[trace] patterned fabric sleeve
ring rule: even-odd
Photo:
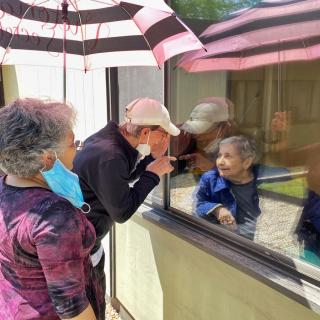
[[[84,226],[82,218],[78,211],[65,201],[60,201],[53,204],[39,216],[38,222],[33,228],[33,236],[39,260],[44,272],[51,300],[59,317],[64,318],[70,318],[79,315],[89,304],[85,291],[84,258],[83,240]]]

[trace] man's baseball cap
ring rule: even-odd
[[[168,110],[159,102],[153,99],[147,98],[138,98],[127,105],[125,115],[125,121],[136,125],[145,126],[159,125],[167,132],[172,136],[176,136],[180,134],[180,130],[170,121],[170,116]]]
[[[223,98],[216,98],[215,99],[211,98],[211,100],[201,102],[195,106],[190,115],[188,120],[179,128],[182,130],[188,132],[192,134],[201,134],[206,132],[213,128],[217,123],[227,121],[231,119],[230,110],[229,106]]]

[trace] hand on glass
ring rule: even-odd
[[[289,112],[285,111],[281,112],[275,112],[273,119],[271,121],[271,131],[274,133],[280,132],[279,133],[288,131],[289,126],[289,120],[290,116]]]
[[[162,136],[161,140],[160,140],[155,144],[152,145],[151,150],[151,154],[154,159],[157,159],[161,157],[167,152],[169,144],[170,138],[169,134],[165,136]]]
[[[188,154],[180,156],[179,159],[180,160],[186,160],[188,168],[193,169],[197,168],[202,170],[203,171],[207,171],[213,168],[215,164],[215,163],[203,155],[199,153],[191,153],[193,154]]]
[[[152,172],[156,174],[160,177],[164,175],[165,174],[169,173],[174,170],[174,168],[171,164],[170,161],[174,161],[177,159],[174,157],[167,156],[163,156],[159,158],[158,158],[152,162],[146,167],[146,171],[148,171]]]
[[[235,219],[230,211],[224,207],[220,207],[215,210],[215,214],[220,224],[225,225],[232,230],[236,230],[237,226]]]

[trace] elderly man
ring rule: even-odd
[[[218,149],[218,143],[224,138],[233,135],[236,131],[235,123],[233,121],[233,105],[231,101],[222,97],[210,97],[203,100],[195,106],[190,115],[188,120],[183,123],[180,128],[184,134],[173,140],[172,147],[173,154],[179,157],[179,172],[184,170],[185,166],[194,173],[202,173],[211,169],[214,167]]]
[[[139,98],[130,103],[126,108],[125,121],[119,125],[113,122],[108,123],[106,127],[91,136],[85,141],[83,149],[77,155],[74,162],[74,171],[79,175],[81,186],[86,202],[90,204],[91,210],[87,217],[93,224],[96,230],[97,236],[96,244],[92,251],[92,261],[100,275],[101,281],[105,282],[104,270],[104,255],[101,240],[108,232],[114,222],[122,223],[128,220],[135,212],[155,186],[159,183],[161,175],[172,172],[173,168],[170,162],[176,158],[165,156],[169,142],[169,135],[177,136],[181,131],[171,123],[168,111],[160,102],[147,98]],[[133,185],[129,184],[136,181]]]

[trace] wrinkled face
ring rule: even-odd
[[[226,179],[232,182],[238,182],[242,178],[244,174],[246,174],[252,163],[252,159],[250,158],[243,160],[240,155],[236,147],[232,144],[225,144],[220,146],[220,147],[216,163],[219,174]]]
[[[70,170],[73,168],[73,160],[75,156],[76,152],[76,146],[74,142],[74,135],[73,131],[69,131],[64,141],[62,142],[65,149],[64,149],[63,153],[58,156],[58,157],[63,164]]]

